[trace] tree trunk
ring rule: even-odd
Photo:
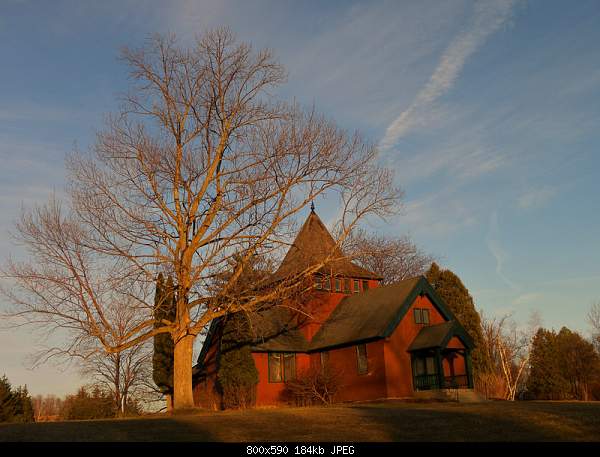
[[[166,406],[166,411],[169,413],[173,411],[173,396],[170,394],[165,394]]]
[[[174,397],[173,406],[175,410],[185,409],[194,407],[192,387],[192,365],[193,345],[195,337],[191,335],[187,335],[176,342],[174,349],[173,393]]]
[[[116,414],[117,416],[121,415],[121,392],[120,377],[120,373],[121,353],[115,353],[115,373],[114,382],[115,394]]]

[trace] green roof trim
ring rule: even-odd
[[[447,321],[458,321],[443,300],[435,291],[424,276],[420,276],[417,283],[407,297],[406,297],[395,318],[389,325],[382,335],[384,337],[389,337],[408,311],[418,296],[426,294],[432,303]]]

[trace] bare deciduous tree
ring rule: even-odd
[[[366,269],[380,275],[383,279],[384,284],[394,283],[409,278],[424,274],[434,260],[434,257],[424,252],[407,236],[391,237],[374,234],[369,234],[362,229],[358,229],[348,236],[345,242],[345,249],[353,259]]]
[[[492,366],[492,372],[482,374],[480,381],[481,385],[479,389],[483,391],[488,397],[501,394],[505,400],[514,400],[524,380],[524,375],[529,359],[529,353],[533,337],[540,324],[540,316],[535,312],[531,315],[527,330],[520,330],[514,320],[508,315],[498,318],[489,319],[481,312],[484,347]]]
[[[135,346],[162,332],[171,334],[174,342],[174,409],[192,407],[192,348],[195,337],[216,317],[242,310],[250,311],[282,299],[303,285],[303,278],[322,267],[330,258],[271,284],[255,284],[233,296],[229,291],[254,255],[277,257],[290,241],[289,228],[296,214],[321,195],[339,196],[341,211],[339,245],[360,219],[370,214],[383,216],[394,210],[400,193],[393,186],[390,172],[376,165],[377,150],[355,134],[351,136],[320,115],[276,101],[270,92],[285,80],[285,72],[268,51],[253,52],[249,45],[237,43],[227,29],[203,34],[192,48],[179,48],[174,38],[154,37],[143,50],[123,50],[122,57],[132,69],[133,91],[125,97],[121,112],[109,118],[90,154],[74,153],[68,161],[70,201],[64,211],[56,201],[24,213],[16,233],[30,254],[27,262],[8,261],[3,274],[12,283],[3,290],[16,307],[12,315],[30,323],[70,331],[96,339],[108,353],[116,353]],[[176,289],[176,318],[155,329],[152,311],[155,278],[160,271],[173,275]],[[136,324],[120,335],[106,312],[112,302],[135,310]],[[225,272],[234,253],[244,251],[227,283],[216,296],[208,292],[211,279]]]
[[[600,354],[600,302],[599,302],[592,305],[590,310],[587,316],[588,323],[592,328],[592,341],[597,352]]]
[[[34,411],[35,422],[52,421],[58,420],[62,406],[63,400],[55,395],[38,395],[32,398],[32,403]]]
[[[145,400],[154,390],[151,385],[151,364],[152,354],[148,345],[140,344],[119,352],[111,353],[97,352],[81,362],[81,372],[91,380],[93,385],[112,394],[115,404],[115,410],[124,416],[129,401]]]

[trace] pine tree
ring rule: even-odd
[[[5,422],[12,421],[16,411],[16,401],[15,396],[12,390],[12,386],[5,375],[0,379],[0,422]]]
[[[34,410],[31,395],[30,397],[26,384],[22,391],[22,395],[21,400],[22,408],[21,406],[22,412],[23,422],[35,422]]]
[[[491,363],[484,349],[484,342],[481,324],[481,318],[475,307],[474,301],[468,290],[464,285],[458,276],[449,270],[441,270],[438,265],[434,262],[426,273],[426,277],[436,292],[444,301],[473,340],[475,345],[472,355],[473,372],[475,377],[483,373],[488,373],[492,370]]]
[[[32,401],[26,386],[13,389],[5,375],[0,380],[0,422],[34,422],[34,414]]]
[[[565,393],[565,398],[570,398],[580,400],[588,400],[590,392],[590,387],[593,382],[600,374],[600,361],[592,343],[584,339],[580,334],[565,327],[563,327],[556,336],[557,355],[558,363],[560,367],[562,376],[566,383],[568,389]]]
[[[529,358],[530,370],[529,376],[527,382],[527,390],[529,396],[536,399],[559,400],[565,398],[568,388],[568,384],[562,374],[559,356],[559,350],[557,342],[557,336],[555,332],[540,328],[537,332],[533,339]]]
[[[158,388],[166,397],[168,410],[172,409],[173,377],[174,345],[171,335],[168,333],[162,333],[154,336],[153,371],[153,379]],[[164,319],[171,321],[175,320],[176,311],[175,306],[174,287],[172,278],[169,276],[165,284],[162,273],[158,276],[157,281],[154,305],[155,328],[161,327],[160,320]]]
[[[255,366],[250,347],[251,333],[248,318],[242,311],[227,316],[223,329],[223,333],[221,341],[221,351],[217,379],[223,395],[223,408],[243,408],[253,405],[255,397],[255,387],[259,380],[257,370]]]

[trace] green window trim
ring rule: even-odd
[[[351,282],[349,278],[344,278],[344,293],[345,293],[349,294],[350,292]]]
[[[353,280],[353,292],[355,293],[359,293],[360,291],[360,284],[359,280],[355,280],[357,279]]]
[[[326,369],[329,365],[330,361],[330,355],[329,351],[324,351],[320,353],[320,357],[321,367],[322,369]]]
[[[316,277],[315,275],[315,282],[314,280],[315,288],[319,290],[320,290],[323,288],[322,277],[317,275]]]
[[[335,278],[335,291],[337,292],[341,292],[342,289],[341,280],[340,278]]]
[[[429,325],[430,323],[430,316],[429,309],[423,308],[414,308],[413,314],[414,316],[414,322],[417,324]]]
[[[366,344],[361,344],[356,346],[357,364],[357,373],[360,375],[364,375],[368,373],[368,361]]]
[[[280,383],[295,379],[296,375],[296,353],[289,353],[273,352],[268,354],[268,383]]]

